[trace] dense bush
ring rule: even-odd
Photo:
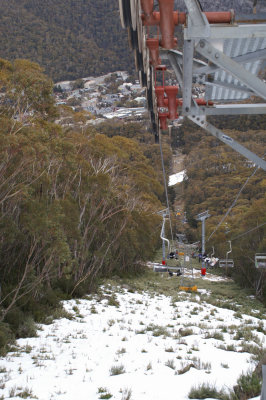
[[[77,123],[72,129],[64,130],[54,122],[57,112],[52,95],[53,85],[43,74],[39,66],[24,60],[18,60],[12,64],[0,59],[1,96],[0,109],[0,158],[1,162],[0,181],[0,266],[2,291],[0,320],[8,323],[16,336],[34,335],[34,325],[32,319],[42,323],[50,311],[58,306],[60,300],[73,295],[83,295],[94,287],[101,276],[126,273],[136,269],[146,260],[150,258],[157,243],[160,219],[155,212],[162,207],[160,200],[163,190],[159,175],[152,162],[144,153],[144,149],[135,139],[114,135],[109,137]]]
[[[256,372],[248,372],[250,373],[242,374],[237,381],[237,385],[235,385],[233,389],[233,393],[231,395],[231,399],[229,400],[247,400],[261,394],[261,379],[257,374]]]
[[[8,324],[6,323],[0,323],[0,356],[4,356],[8,350],[9,349],[9,345],[13,342],[15,338]]]

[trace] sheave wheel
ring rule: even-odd
[[[124,4],[124,0],[119,0],[119,8],[120,16],[121,24],[123,28],[126,28],[126,20],[125,15]]]
[[[137,0],[130,0],[131,19],[132,27],[134,31],[137,30]]]
[[[137,31],[134,30],[130,27],[128,27],[128,38],[130,46],[132,50],[138,49],[138,40]]]
[[[119,0],[119,6],[121,23],[122,27],[126,28],[127,27],[132,26],[131,15],[131,11],[130,4],[129,0]]]
[[[139,49],[135,49],[134,54],[135,52],[135,66],[137,71],[142,71],[144,70],[143,66],[143,62],[142,55],[138,50]]]

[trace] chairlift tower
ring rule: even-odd
[[[155,142],[159,143],[160,130],[167,130],[169,125],[175,125],[180,117],[186,117],[240,154],[250,162],[266,171],[266,160],[259,156],[207,121],[209,116],[259,115],[266,114],[266,83],[263,77],[265,71],[266,49],[266,15],[261,13],[247,15],[235,14],[234,10],[211,12],[203,11],[199,0],[184,0],[186,12],[175,10],[175,0],[158,0],[159,11],[155,10],[155,0],[119,0],[120,13],[122,26],[128,30],[130,45],[135,54],[135,62],[142,86],[146,88],[147,102],[150,115],[152,130],[155,136]],[[175,29],[178,25],[182,28],[183,47],[179,48],[175,36]],[[173,70],[176,79],[165,86],[164,75],[169,70]],[[200,96],[198,90],[199,85],[202,90]],[[251,99],[256,97],[256,103]]]
[[[204,255],[205,251],[205,220],[210,217],[208,210],[204,212],[197,215],[196,219],[202,223],[202,256]],[[202,263],[201,274],[204,276],[206,273],[206,268],[205,263],[202,259]]]

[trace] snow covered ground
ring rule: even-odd
[[[120,118],[122,119],[126,117],[135,116],[141,116],[147,112],[146,108],[144,107],[126,108],[122,107],[120,108],[119,108],[115,111],[108,113],[105,114],[105,118],[109,119],[116,118]]]
[[[72,320],[64,318],[55,321],[49,325],[41,325],[36,338],[21,339],[17,341],[17,350],[0,359],[1,383],[0,398],[7,399],[36,398],[40,400],[60,399],[65,400],[94,400],[110,398],[116,400],[187,400],[191,387],[204,383],[214,384],[217,389],[232,388],[240,374],[254,368],[251,354],[241,351],[243,343],[235,334],[244,326],[254,327],[252,345],[262,344],[264,336],[255,329],[261,321],[254,317],[243,315],[239,318],[233,310],[216,307],[206,303],[206,297],[202,298],[204,290],[196,295],[182,292],[176,295],[175,300],[165,295],[132,292],[129,288],[120,286],[114,287],[109,284],[103,287],[100,294],[81,300],[64,301],[64,308],[74,316]]]
[[[169,176],[169,179],[168,186],[173,186],[177,184],[178,183],[182,182],[184,179],[186,171],[184,170],[180,172]]]

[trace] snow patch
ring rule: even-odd
[[[168,186],[172,186],[177,184],[178,183],[182,182],[184,179],[186,171],[184,170],[180,172],[169,176],[169,181]]]
[[[212,338],[206,338],[206,334],[220,329],[221,323],[226,327],[232,325],[241,326],[245,317],[241,320],[235,317],[235,311],[213,306],[205,303],[190,301],[190,295],[173,304],[171,296],[133,292],[109,285],[101,288],[101,296],[92,296],[88,299],[63,301],[64,309],[73,315],[73,320],[62,318],[49,325],[41,325],[36,338],[18,339],[16,351],[0,358],[0,369],[5,372],[2,376],[2,393],[4,398],[21,398],[18,394],[26,390],[40,400],[60,399],[65,400],[98,400],[110,392],[112,400],[122,400],[125,392],[132,390],[132,400],[159,400],[170,399],[187,400],[191,386],[207,383],[213,384],[218,389],[231,389],[242,372],[246,372],[251,368],[252,354],[223,350],[219,345],[234,345],[239,348],[239,342],[225,329],[223,341]],[[189,335],[181,338],[180,333],[187,325],[194,331]],[[184,374],[184,368],[196,362],[196,367],[191,367]],[[114,375],[114,370],[122,367],[121,374]],[[261,334],[254,330],[254,334],[262,340]],[[262,322],[253,317],[254,323]],[[203,289],[200,294],[205,294]]]

